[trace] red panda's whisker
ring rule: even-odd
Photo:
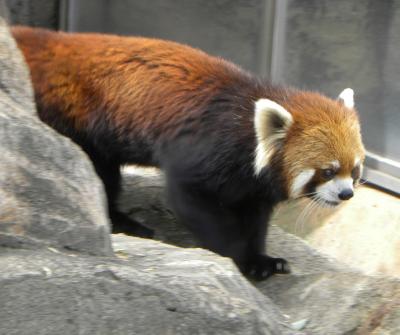
[[[314,208],[318,205],[317,202],[313,201],[309,203],[305,206],[305,207],[301,212],[296,221],[295,226],[295,234],[297,234],[297,229],[300,224],[301,227],[302,232],[303,230],[305,219],[308,218],[310,213],[312,213],[313,208]]]
[[[321,207],[321,201],[317,196],[315,201],[313,201],[313,205],[309,210],[307,214],[307,217],[304,218],[303,225],[304,227],[304,221],[314,215]]]
[[[293,199],[294,200],[299,199],[303,199],[308,196],[312,196],[317,194],[317,192],[311,192],[309,193],[305,193],[298,196]]]

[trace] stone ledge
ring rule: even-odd
[[[289,334],[282,324],[284,320],[277,307],[241,276],[229,260],[203,250],[182,249],[147,240],[118,236],[114,236],[114,245],[118,258],[86,256],[74,253],[59,252],[52,248],[32,251],[0,248],[0,302],[0,334],[106,334],[239,334]]]

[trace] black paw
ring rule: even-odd
[[[154,231],[151,229],[144,226],[138,222],[130,218],[126,214],[119,212],[113,212],[110,216],[112,223],[112,233],[123,233],[127,235],[146,238],[154,238]]]
[[[286,274],[290,273],[289,263],[284,259],[280,258],[275,258],[264,255],[258,255],[250,259],[246,265],[244,270],[244,274],[251,278],[255,280],[263,280],[275,274]]]

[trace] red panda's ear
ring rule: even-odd
[[[350,88],[346,88],[340,93],[338,97],[338,101],[342,103],[345,107],[350,108],[350,109],[354,107],[354,91]]]
[[[254,124],[257,143],[254,165],[256,174],[260,173],[261,170],[269,164],[270,158],[281,141],[285,138],[287,130],[293,122],[292,115],[282,106],[268,99],[260,99],[255,102]]]

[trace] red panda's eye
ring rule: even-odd
[[[327,169],[322,169],[322,173],[321,173],[323,178],[327,180],[328,180],[332,179],[335,175],[335,170],[329,168]]]

